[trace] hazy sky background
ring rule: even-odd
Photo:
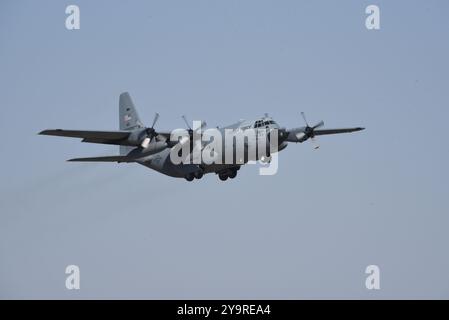
[[[2,151],[0,173],[0,298],[449,298],[448,126],[449,118],[449,52],[448,1],[204,1],[1,1],[0,6],[0,146]],[[243,167],[236,179],[223,183],[213,174],[191,183],[165,176],[141,166],[129,164],[81,164],[64,162],[71,157],[118,154],[118,147],[79,143],[78,139],[37,136],[39,130],[51,128],[114,130],[118,128],[118,95],[129,90],[143,120],[149,125],[156,111],[162,115],[156,129],[183,128],[182,113],[215,126],[269,114],[285,127],[302,126],[300,111],[305,111],[311,123],[324,119],[326,127],[363,126],[368,129],[360,133],[319,138],[321,148],[315,152],[310,143],[289,145],[281,154],[278,175],[260,176],[256,165]],[[368,31],[365,27],[365,7],[371,3],[381,6],[381,31]],[[65,287],[65,266],[76,263],[81,269],[81,291],[68,291]],[[81,31],[68,31],[65,27],[65,7],[76,3],[81,9]],[[374,263],[381,269],[381,291],[368,291],[365,287],[365,268]]]

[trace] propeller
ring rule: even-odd
[[[193,131],[194,131],[190,126],[188,121],[185,115],[182,115],[182,119],[183,119],[188,129],[189,135],[191,136],[193,135]],[[198,129],[203,129],[207,125],[205,121],[201,121],[201,123],[200,127],[195,129],[195,131],[200,130]]]
[[[182,115],[182,119],[183,119],[188,129],[190,135],[190,132],[193,132],[192,128],[190,126],[185,115]]]
[[[201,123],[200,127],[199,127],[194,130],[192,128],[189,124],[189,123],[185,115],[182,115],[182,118],[184,121],[188,130],[187,129],[189,136],[190,150],[193,150],[194,148],[194,142],[193,133],[198,131],[201,130],[207,126],[205,125],[207,125],[205,121],[201,121]]]
[[[324,121],[321,121],[312,127],[309,125],[304,112],[301,112],[301,115],[306,125],[305,129],[304,130],[304,134],[303,141],[305,141],[310,138],[313,145],[314,145],[314,149],[318,149],[320,147],[319,146],[315,138],[315,129],[319,128],[323,126],[324,126]]]
[[[159,114],[157,113],[155,113],[155,114],[152,125],[151,127],[145,129],[145,137],[142,142],[141,145],[142,148],[146,149],[149,145],[152,139],[158,135],[154,128],[154,127],[157,122],[159,118]]]

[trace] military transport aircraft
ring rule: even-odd
[[[86,162],[98,162],[137,163],[145,166],[172,177],[184,178],[188,181],[202,178],[205,173],[216,173],[222,181],[235,178],[240,167],[247,162],[259,160],[264,163],[270,162],[271,158],[270,151],[260,157],[258,152],[255,158],[250,158],[245,153],[245,158],[238,161],[235,156],[231,163],[227,162],[205,163],[206,162],[194,163],[190,162],[174,163],[170,155],[173,149],[188,141],[192,150],[193,135],[199,128],[192,129],[183,115],[183,118],[187,126],[187,139],[179,139],[172,141],[171,137],[172,132],[155,131],[155,125],[160,115],[156,113],[151,127],[145,127],[141,121],[129,94],[125,92],[120,95],[119,102],[119,131],[95,131],[52,129],[42,131],[38,134],[46,135],[81,138],[83,142],[116,145],[120,146],[120,155],[71,159],[67,161]],[[277,139],[276,150],[269,149],[273,152],[281,151],[287,147],[288,142],[302,143],[308,140],[314,141],[315,136],[344,133],[359,131],[365,129],[360,127],[336,129],[319,129],[325,125],[323,121],[313,126],[309,126],[304,114],[301,113],[306,125],[302,127],[291,129],[280,128],[278,124],[268,115],[252,121],[241,120],[234,124],[217,129],[221,132],[228,130],[243,132],[250,129],[267,133],[270,142],[270,133],[277,132]],[[201,123],[200,129],[205,128],[205,123]],[[201,149],[205,146],[201,141]]]

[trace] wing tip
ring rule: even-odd
[[[66,162],[85,162],[86,159],[84,158],[70,158],[72,159],[67,159]]]
[[[37,134],[40,135],[53,135],[54,132],[63,131],[62,129],[46,129],[41,131]]]

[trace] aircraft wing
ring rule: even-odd
[[[67,161],[72,162],[119,162],[117,163],[124,162],[131,162],[134,160],[126,156],[103,156],[101,157],[95,157],[79,158],[75,158],[67,160]]]
[[[364,128],[360,127],[353,127],[355,128],[350,128],[332,129],[315,129],[314,131],[314,135],[316,136],[321,135],[325,135],[336,134],[354,132],[364,130]]]
[[[60,136],[65,137],[82,138],[84,143],[85,142],[121,145],[128,145],[127,140],[131,132],[129,131],[95,131],[73,130],[51,129],[49,130],[42,130],[39,134],[43,135]]]

